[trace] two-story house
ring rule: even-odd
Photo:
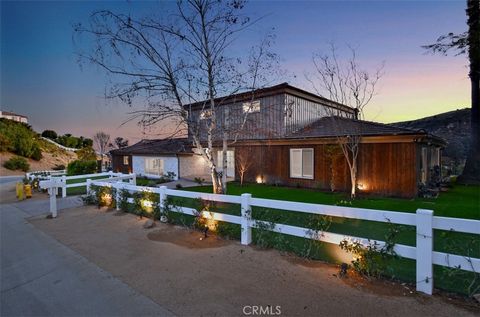
[[[215,100],[217,128],[214,132],[215,155],[218,167],[222,167],[221,141],[225,136],[228,140],[227,165],[227,177],[238,179],[242,173],[245,181],[341,191],[348,190],[350,186],[349,171],[344,156],[338,148],[338,136],[361,135],[358,165],[358,191],[367,193],[390,196],[411,197],[416,196],[419,184],[428,182],[434,166],[440,165],[440,149],[444,144],[443,140],[421,131],[402,129],[383,124],[358,120],[354,109],[284,83],[248,93],[237,94]],[[189,134],[188,138],[165,140],[145,140],[126,148],[112,151],[114,170],[126,172],[130,171],[152,177],[171,172],[182,178],[209,177],[207,165],[203,158],[196,154]],[[202,140],[206,139],[206,120],[211,120],[211,114],[204,102],[187,105],[191,117],[189,125],[198,125],[199,134]]]

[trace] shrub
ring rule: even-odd
[[[37,134],[28,125],[3,118],[0,121],[0,135],[2,136],[0,140],[0,147],[2,151],[9,151],[21,156],[29,158],[40,159],[41,157],[41,152]]]
[[[31,156],[31,158],[37,161],[41,160],[43,156],[41,151],[39,147],[37,146],[35,146],[33,150],[33,152]]]
[[[48,138],[53,140],[57,139],[58,136],[56,132],[52,130],[44,130],[41,135],[42,135],[42,137]]]
[[[77,154],[78,159],[84,161],[89,161],[96,160],[96,153],[94,149],[92,147],[88,146],[81,149],[76,152]]]
[[[90,174],[95,172],[97,168],[97,162],[94,160],[86,161],[76,160],[71,162],[70,162],[67,167],[67,175],[75,175]]]
[[[21,170],[25,172],[27,172],[28,171],[30,167],[26,159],[21,157],[15,156],[17,157],[13,157],[6,161],[3,165],[6,168],[10,170]]]

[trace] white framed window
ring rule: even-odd
[[[129,156],[123,156],[123,165],[129,165]]]
[[[202,110],[200,114],[200,119],[203,120],[208,119],[212,116],[212,112],[209,108],[208,110]]]
[[[301,148],[297,149],[290,149],[290,178],[295,178],[314,179],[314,152],[313,148]]]
[[[158,158],[145,158],[145,174],[157,175],[160,176],[164,174],[164,162],[162,159]]]
[[[256,101],[243,103],[243,113],[253,113],[260,112],[260,101],[258,100]]]

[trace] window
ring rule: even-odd
[[[243,103],[243,112],[246,113],[253,113],[260,112],[260,101],[257,100],[257,101]]]
[[[129,165],[129,156],[123,156],[123,165]]]
[[[203,120],[210,118],[212,115],[212,111],[210,110],[202,110],[200,114],[200,119]]]
[[[156,158],[145,158],[145,174],[149,174],[156,175],[160,176],[164,174],[164,162],[162,159]]]
[[[311,148],[304,149],[290,149],[290,178],[298,178],[313,179],[314,154],[314,150]]]

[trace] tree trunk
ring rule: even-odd
[[[357,167],[357,161],[354,157],[354,159],[352,159],[352,165],[350,169],[351,187],[351,199],[355,199],[356,195],[356,191]]]
[[[480,2],[477,0],[467,0],[467,10],[469,30],[468,35],[469,50],[470,70],[469,75],[471,83],[471,142],[469,152],[463,172],[458,178],[456,182],[463,184],[480,184],[480,139],[479,135],[480,131],[479,127],[480,125]]]
[[[227,139],[227,135],[225,131],[223,136],[222,153],[222,159],[223,163],[222,170],[222,175],[223,193],[226,194],[227,192],[227,173],[228,165],[227,152],[228,148]]]
[[[222,179],[221,175],[217,172],[215,167],[211,169],[211,173],[213,188],[213,193],[216,194],[224,194],[224,186],[222,183]]]

